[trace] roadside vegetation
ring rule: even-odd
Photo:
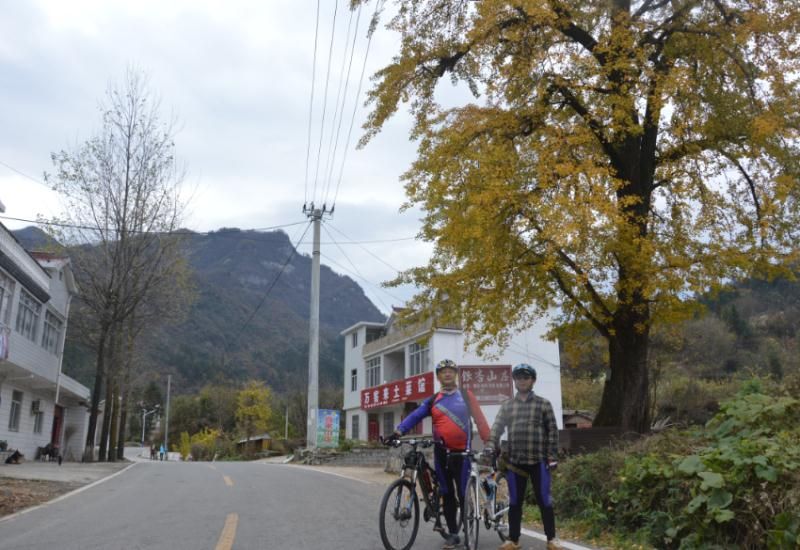
[[[577,537],[614,547],[699,548],[796,548],[800,541],[800,401],[796,397],[800,388],[800,377],[794,375],[782,383],[756,378],[742,384],[735,395],[721,403],[718,411],[705,425],[670,429],[601,451],[566,459],[556,472],[553,488],[558,517],[565,531]]]

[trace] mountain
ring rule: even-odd
[[[12,231],[12,233],[22,245],[25,248],[30,251],[35,250],[45,250],[54,246],[59,247],[59,243],[46,233],[40,229],[34,226],[30,226],[19,230]]]
[[[304,388],[307,383],[311,264],[310,256],[296,253],[288,236],[281,231],[263,233],[228,228],[206,234],[186,233],[186,254],[194,275],[197,297],[185,321],[177,325],[163,327],[140,343],[140,351],[144,357],[137,379],[140,383],[157,374],[173,373],[173,386],[180,393],[192,391],[209,382],[236,382],[254,378],[263,380],[276,391]],[[338,332],[359,321],[383,321],[383,315],[370,301],[356,282],[322,265],[320,276],[320,387],[342,388],[343,346]],[[94,359],[90,351],[77,344],[75,335],[69,333],[64,362],[65,372],[92,387]],[[14,232],[24,247],[36,248],[42,242],[42,232],[34,227]]]

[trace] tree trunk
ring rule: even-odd
[[[108,333],[108,326],[101,326],[100,334],[97,347],[96,366],[96,372],[93,391],[92,394],[88,428],[83,459],[84,462],[93,462],[96,458],[94,455],[95,439],[97,424],[97,419],[99,412],[99,403],[103,385],[105,366],[105,344]]]
[[[122,397],[120,414],[119,431],[117,442],[117,459],[121,460],[124,459],[124,454],[125,442],[127,438],[128,404],[129,391],[126,383],[122,393]]]
[[[117,453],[116,449],[119,433],[120,403],[119,382],[115,381],[112,393],[112,401],[114,405],[112,411],[109,432],[109,444],[107,452],[107,462],[116,462]]]
[[[610,375],[605,383],[601,405],[594,422],[594,426],[620,426],[627,430],[642,433],[649,431],[650,425],[650,398],[647,359],[649,336],[649,328],[636,328],[649,325],[638,324],[636,320],[647,314],[646,305],[641,305],[646,310],[637,314],[632,306],[622,307],[627,313],[615,316],[615,334],[609,339]]]
[[[106,461],[109,444],[109,434],[110,430],[111,416],[114,406],[113,399],[115,380],[115,368],[114,364],[117,360],[118,356],[117,351],[117,338],[116,331],[112,329],[110,336],[109,355],[108,353],[106,372],[106,395],[101,434],[99,446],[99,461]]]

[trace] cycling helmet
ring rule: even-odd
[[[457,369],[457,366],[455,362],[449,359],[443,359],[436,364],[435,370],[437,374],[441,369],[448,368]]]
[[[519,374],[527,374],[531,376],[534,380],[537,378],[537,374],[534,368],[528,364],[522,363],[514,366],[512,370],[512,376],[516,376]]]

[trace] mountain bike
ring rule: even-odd
[[[493,456],[491,462],[491,471],[483,477],[481,481],[480,499],[483,522],[487,531],[492,529],[496,531],[502,542],[507,541],[509,532],[508,515],[510,503],[510,496],[508,482],[504,474],[498,470],[497,457]]]
[[[442,527],[443,511],[441,504],[439,485],[435,473],[422,452],[417,448],[429,448],[435,443],[429,439],[380,439],[384,445],[395,447],[407,446],[408,450],[402,454],[402,465],[399,478],[388,487],[381,501],[379,516],[379,528],[382,542],[386,550],[410,550],[418,533],[420,511],[419,496],[417,490],[418,485],[424,505],[423,517],[426,522],[434,520],[434,530],[440,533],[443,537],[447,536],[446,530]]]
[[[470,459],[470,472],[465,489],[463,498],[461,519],[464,536],[464,545],[466,550],[477,550],[481,522],[487,530],[495,529],[502,542],[508,538],[508,524],[509,494],[507,481],[504,475],[498,471],[496,457],[492,457],[491,470],[485,476],[481,476],[480,455],[473,450],[462,452],[449,452],[448,455]]]

